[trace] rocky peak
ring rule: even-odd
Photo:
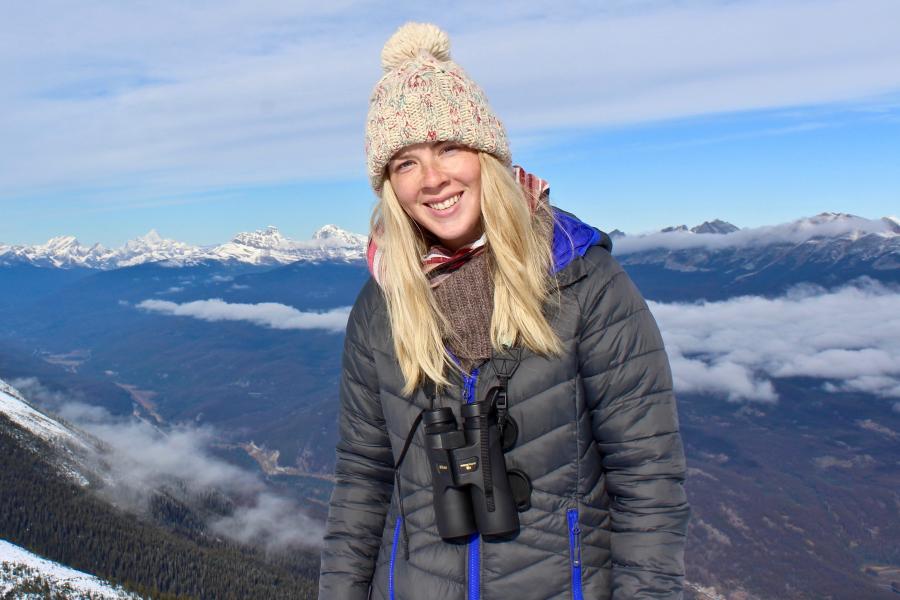
[[[79,241],[73,236],[58,236],[52,238],[42,245],[35,246],[36,250],[38,248],[51,252],[61,252],[77,250],[83,248]]]
[[[335,245],[346,246],[358,246],[366,243],[366,237],[362,235],[349,232],[338,227],[332,224],[328,224],[318,229],[313,235],[312,239],[316,241],[320,241]]]
[[[728,222],[718,219],[711,221],[707,221],[690,229],[691,232],[699,234],[727,234],[739,230],[739,228]]]
[[[265,228],[251,232],[243,232],[236,235],[231,241],[234,243],[261,249],[272,249],[279,248],[285,245],[286,240],[277,227],[270,225]]]
[[[886,216],[881,219],[888,227],[889,230],[896,234],[900,234],[900,221],[897,217],[891,216]]]
[[[151,229],[144,235],[136,239],[136,241],[142,241],[150,245],[157,244],[163,241],[162,237],[155,229]]]
[[[117,266],[121,267],[159,261],[190,257],[198,252],[198,248],[182,242],[162,237],[155,229],[151,229],[148,233],[127,242],[120,248],[112,252],[108,258]]]

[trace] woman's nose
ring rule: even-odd
[[[447,180],[447,175],[438,165],[432,162],[423,164],[423,175],[422,184],[424,188],[440,188]]]

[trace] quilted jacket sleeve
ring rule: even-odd
[[[382,533],[393,489],[393,459],[378,394],[378,379],[375,364],[369,344],[367,294],[365,289],[350,314],[345,341],[340,394],[339,438],[335,471],[336,483],[331,499],[320,569],[319,600],[363,600],[367,598],[381,541]]]
[[[611,502],[612,600],[682,599],[684,567],[684,547],[689,511],[684,488],[685,462],[669,365],[658,328],[643,299],[631,281],[614,259],[605,252],[593,252],[589,257],[603,276],[590,278],[592,288],[583,300],[584,319],[579,345],[580,366],[595,439],[599,447]]]

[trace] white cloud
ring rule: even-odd
[[[107,448],[98,462],[106,468],[101,494],[115,504],[139,513],[148,512],[153,492],[164,488],[180,499],[200,498],[216,489],[234,502],[234,512],[228,516],[211,518],[209,528],[240,543],[253,543],[275,551],[300,546],[315,546],[320,542],[323,532],[320,524],[307,516],[294,501],[269,491],[259,477],[212,455],[209,448],[220,439],[212,428],[182,425],[163,431],[146,422],[131,418],[115,418],[103,408],[72,400],[61,393],[48,390],[36,378],[16,379],[17,388],[28,398],[51,408],[62,417],[101,440]]]
[[[795,289],[780,298],[741,297],[718,302],[705,302],[693,304],[649,302],[650,306],[659,323],[670,357],[677,391],[719,394],[733,400],[776,401],[777,396],[772,379],[795,376],[822,379],[825,392],[855,391],[900,399],[900,291],[869,280],[862,281],[830,292],[810,286]]]
[[[39,186],[78,185],[102,187],[110,192],[97,202],[118,203],[122,185],[148,191],[128,202],[142,202],[168,191],[172,197],[214,187],[332,176],[363,176],[362,129],[369,91],[380,75],[379,51],[386,38],[404,18],[432,20],[449,29],[458,61],[483,85],[517,140],[555,130],[614,125],[734,111],[852,101],[897,91],[900,86],[900,36],[895,35],[900,6],[892,0],[622,2],[532,3],[528,5],[461,1],[452,10],[399,1],[388,11],[366,2],[296,3],[227,0],[212,7],[172,2],[113,4],[87,0],[74,10],[65,2],[19,3],[5,12],[0,38],[0,71],[5,74],[0,98],[0,137],[18,142],[0,154],[5,173],[0,193],[19,192]]]
[[[232,515],[214,521],[211,526],[214,531],[245,544],[252,544],[266,547],[270,549],[283,549],[301,545],[309,546],[318,544],[323,534],[321,526],[302,513],[298,513],[298,508],[295,503],[282,497],[267,493],[259,495],[255,503],[237,507]]]
[[[182,292],[185,288],[182,286],[172,286],[164,290],[156,293],[160,295],[166,294]]]
[[[74,421],[107,444],[111,451],[106,459],[113,470],[113,480],[104,492],[113,500],[144,511],[150,490],[169,488],[182,489],[188,497],[216,489],[241,501],[230,516],[214,519],[209,525],[217,532],[244,543],[253,542],[276,550],[298,545],[316,545],[321,538],[321,528],[292,501],[267,491],[257,476],[212,456],[208,449],[217,438],[213,429],[178,426],[164,433],[147,423],[135,420],[123,421],[112,420],[90,421],[79,419]],[[79,412],[77,408],[64,408],[61,412],[70,419]]]
[[[210,299],[189,302],[181,304],[167,301],[153,300],[145,300],[136,305],[145,310],[176,316],[186,316],[208,321],[244,321],[275,329],[323,329],[335,332],[344,332],[351,307],[342,307],[323,312],[303,312],[281,303],[259,303],[255,304],[235,303],[228,303],[220,299]]]

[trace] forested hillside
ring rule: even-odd
[[[50,559],[123,585],[142,596],[162,600],[180,600],[188,598],[244,599],[248,598],[289,599],[314,597],[318,559],[314,553],[299,552],[278,556],[265,556],[262,552],[239,547],[197,531],[186,533],[183,527],[176,531],[119,511],[87,490],[62,479],[46,458],[54,452],[39,439],[30,438],[4,417],[0,415],[0,537]]]

